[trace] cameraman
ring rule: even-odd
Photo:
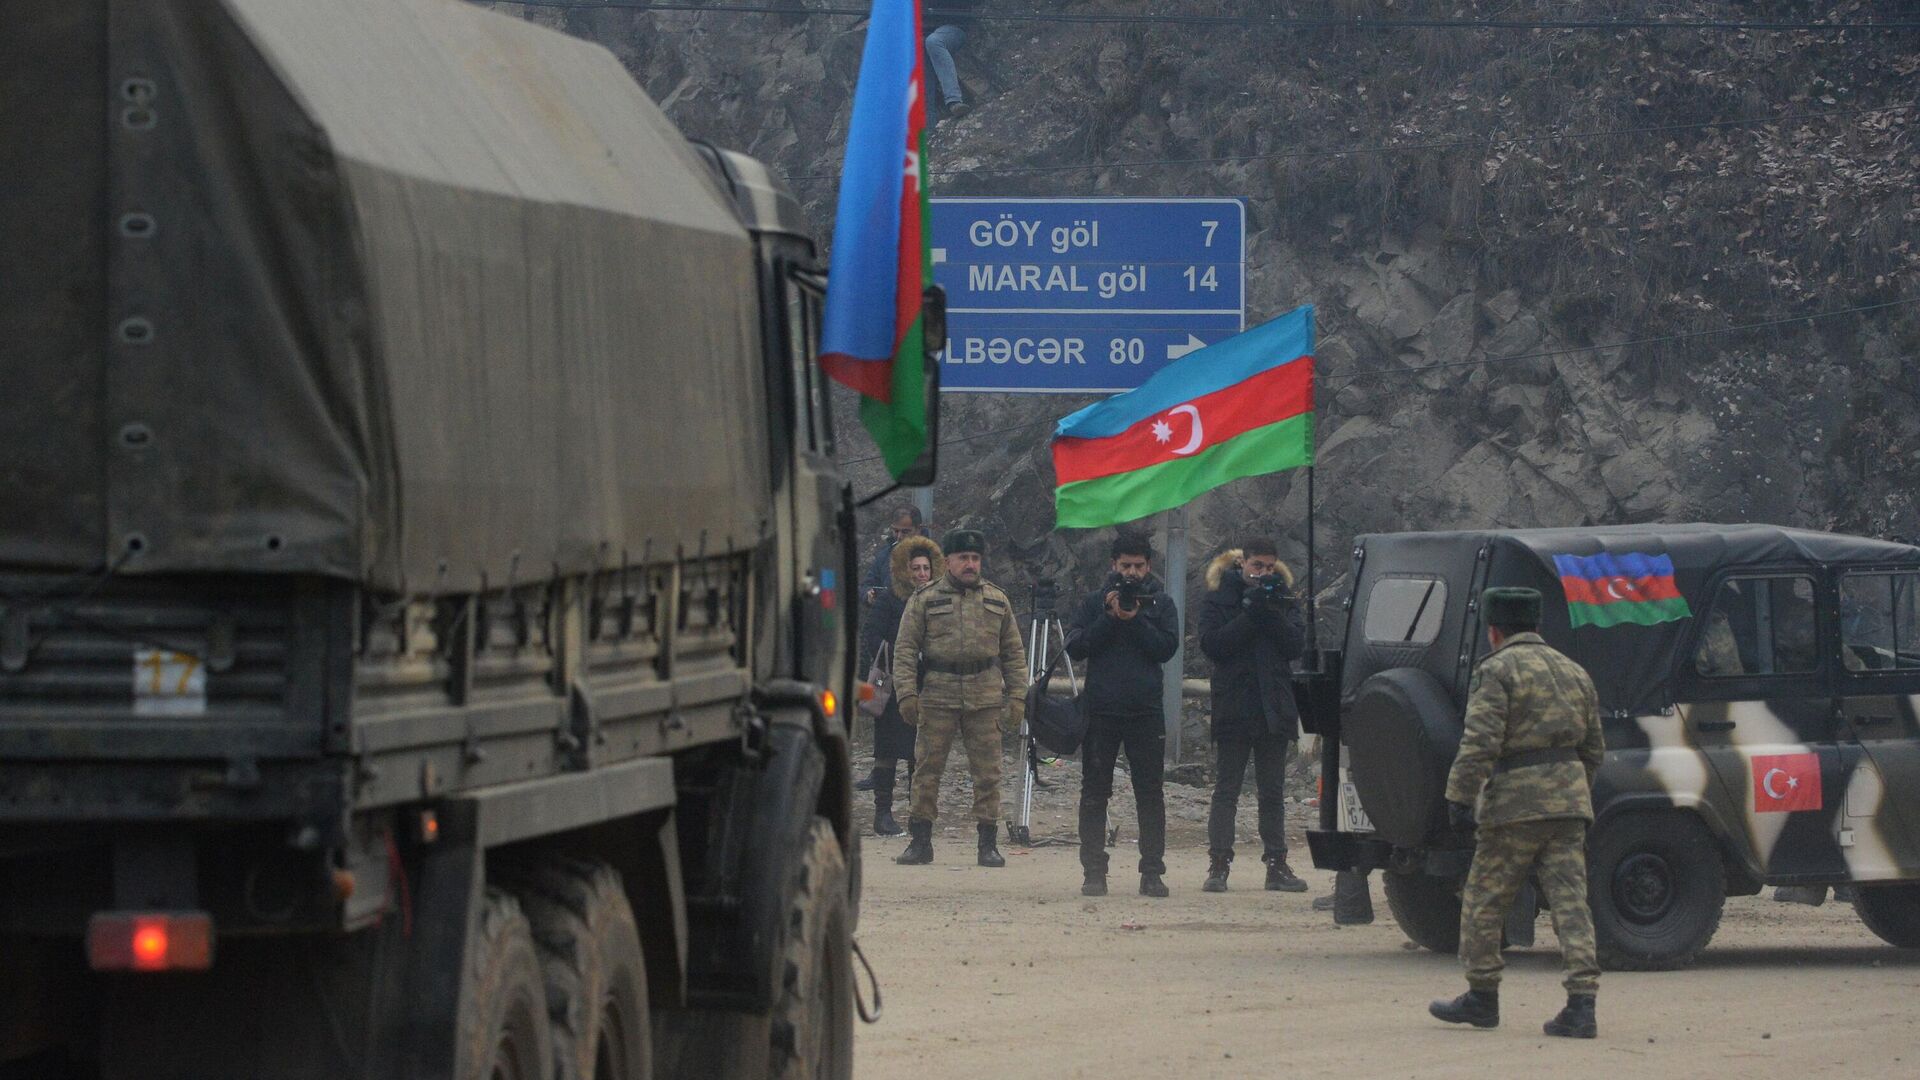
[[[1080,856],[1084,875],[1082,895],[1101,896],[1107,893],[1106,818],[1118,753],[1125,748],[1138,811],[1140,894],[1165,898],[1165,810],[1163,792],[1165,725],[1162,704],[1162,667],[1177,651],[1181,629],[1178,611],[1150,572],[1152,549],[1145,537],[1122,532],[1110,547],[1111,572],[1106,582],[1076,606],[1065,649],[1070,657],[1088,662],[1082,707],[1087,708],[1089,724],[1082,753],[1083,775],[1079,817]]]
[[[1237,805],[1249,757],[1254,761],[1259,823],[1268,890],[1302,892],[1308,888],[1288,867],[1284,809],[1284,778],[1299,720],[1290,678],[1292,663],[1304,653],[1305,617],[1300,599],[1292,594],[1292,577],[1269,539],[1253,539],[1210,563],[1199,627],[1201,649],[1212,660],[1212,720],[1217,766],[1208,827],[1210,867],[1203,891],[1225,892],[1233,854]]]

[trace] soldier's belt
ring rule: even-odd
[[[921,664],[921,671],[964,676],[972,676],[998,668],[998,659],[992,659],[969,661],[945,662],[923,657]]]
[[[1580,761],[1578,748],[1565,746],[1541,748],[1522,751],[1500,758],[1493,771],[1496,775],[1527,767],[1563,762]]]

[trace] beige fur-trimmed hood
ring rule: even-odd
[[[892,551],[890,566],[892,591],[902,599],[910,597],[915,590],[909,575],[908,565],[915,555],[928,555],[936,581],[943,571],[944,555],[939,545],[930,538],[922,536],[912,536],[896,544]]]
[[[1210,591],[1219,589],[1228,571],[1237,567],[1243,556],[1242,549],[1229,549],[1216,556],[1207,566],[1205,577],[1207,587]],[[1277,572],[1290,589],[1294,583],[1294,576],[1289,566],[1283,562],[1277,562]]]

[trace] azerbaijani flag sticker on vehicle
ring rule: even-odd
[[[1552,556],[1568,603],[1571,628],[1586,626],[1609,627],[1624,624],[1647,626],[1690,618],[1693,613],[1675,583],[1673,561],[1668,555],[1630,553],[1603,553],[1591,556],[1557,555]]]

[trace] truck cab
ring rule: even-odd
[[[1488,586],[1528,586],[1546,597],[1542,635],[1591,673],[1598,691],[1608,753],[1594,781],[1589,883],[1601,960],[1612,968],[1661,969],[1686,965],[1708,946],[1727,896],[1753,894],[1768,885],[1850,886],[1865,925],[1894,946],[1920,947],[1920,653],[1920,549],[1901,543],[1769,526],[1701,524],[1362,536],[1355,544],[1336,701],[1318,711],[1330,790],[1309,840],[1317,867],[1382,872],[1390,908],[1412,941],[1441,952],[1457,948],[1459,887],[1471,860],[1472,840],[1448,830],[1442,791],[1460,740],[1471,671],[1488,649],[1478,598]],[[1509,940],[1529,940],[1536,907],[1530,892],[1509,921]]]

